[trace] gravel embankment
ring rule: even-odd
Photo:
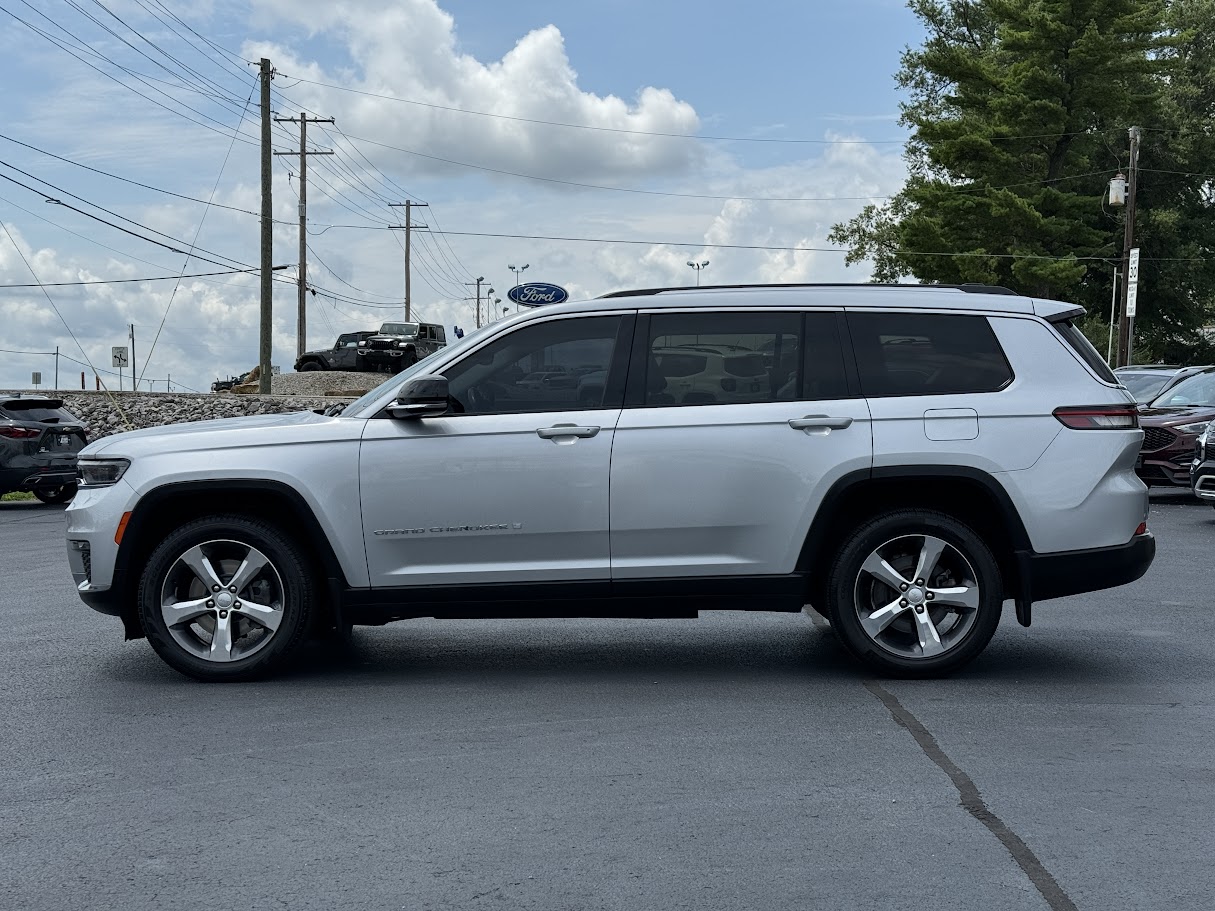
[[[240,416],[281,413],[326,408],[334,404],[353,400],[349,397],[317,395],[310,396],[153,393],[112,392],[55,392],[55,396],[63,399],[65,407],[88,425],[91,440],[127,430],[170,424]]]
[[[211,419],[329,408],[332,404],[349,402],[393,377],[387,373],[328,371],[311,371],[272,376],[272,395],[264,396],[249,392],[235,393],[143,393],[103,391],[26,390],[26,394],[49,395],[63,399],[66,408],[90,426],[89,439],[95,439],[126,430]],[[252,390],[256,386],[244,386],[244,390]]]

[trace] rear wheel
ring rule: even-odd
[[[73,483],[54,487],[42,487],[33,489],[34,496],[44,503],[55,505],[64,504],[73,499],[77,492],[77,485]]]
[[[318,371],[323,369],[321,364],[314,360],[309,360],[300,365],[299,372],[312,371]]]
[[[137,600],[149,642],[164,661],[180,672],[204,681],[236,681],[261,677],[280,666],[306,637],[316,608],[316,588],[306,555],[292,538],[273,525],[244,516],[226,515],[196,519],[173,532],[153,551],[142,573]]]
[[[865,523],[848,537],[836,558],[828,583],[828,616],[845,646],[860,660],[884,674],[908,677],[928,677],[950,673],[976,657],[987,646],[998,624],[1003,600],[1000,572],[991,550],[972,529],[946,514],[924,510],[898,510]]]

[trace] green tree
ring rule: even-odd
[[[910,275],[927,282],[1000,284],[1030,295],[1071,300],[1089,307],[1094,330],[1108,318],[1114,266],[1121,258],[1124,212],[1104,202],[1109,178],[1126,164],[1128,126],[1145,126],[1138,197],[1137,244],[1142,250],[1138,326],[1150,347],[1165,350],[1193,339],[1195,328],[1204,322],[1214,277],[1204,262],[1215,238],[1210,182],[1192,176],[1198,161],[1211,171],[1212,42],[1210,26],[1215,0],[918,0],[908,3],[927,30],[923,45],[905,51],[896,80],[907,93],[900,120],[913,131],[905,151],[910,176],[902,191],[885,205],[865,207],[852,221],[834,227],[831,240],[849,248],[847,262],[872,261],[875,281],[894,281]]]

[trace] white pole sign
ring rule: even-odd
[[[1130,252],[1128,267],[1128,281],[1126,315],[1133,318],[1136,314],[1137,304],[1137,285],[1139,269],[1140,248],[1133,248]]]
[[[117,367],[126,367],[128,364],[128,349],[124,346],[114,346],[112,349],[112,366]]]

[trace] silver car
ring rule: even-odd
[[[106,437],[80,453],[81,489],[68,512],[67,555],[82,600],[122,619],[128,638],[145,637],[168,664],[200,680],[241,680],[277,669],[312,630],[419,617],[692,617],[704,609],[819,611],[854,656],[883,674],[942,675],[975,658],[992,638],[1006,600],[1028,627],[1033,602],[1128,583],[1146,572],[1156,547],[1146,525],[1148,493],[1133,471],[1142,439],[1135,403],[1074,325],[1081,308],[990,288],[865,285],[650,290],[544,307],[496,322],[442,350],[330,417],[309,412],[178,425]],[[673,351],[701,349],[740,358],[742,378],[723,368],[677,401],[661,361]],[[536,371],[602,365],[594,382],[530,384]]]

